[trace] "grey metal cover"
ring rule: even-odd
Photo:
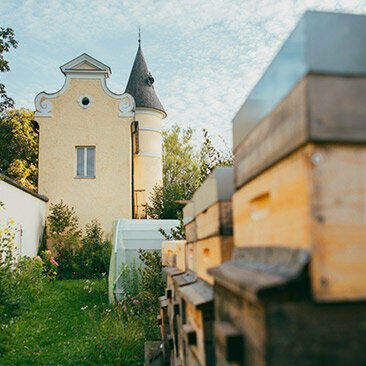
[[[362,15],[323,12],[307,11],[301,19],[265,72],[233,119],[233,145],[234,151],[243,140],[264,117],[268,115],[293,88],[298,81],[305,75],[309,73],[343,75],[366,75],[366,16]]]
[[[194,194],[193,198],[195,203],[195,217],[215,203],[221,201],[230,201],[232,197],[234,189],[234,172],[233,167],[216,167],[213,171],[198,189]]]

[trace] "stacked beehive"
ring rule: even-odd
[[[233,198],[233,218],[235,251],[233,260],[208,271],[215,279],[215,314],[216,360],[219,365],[237,364],[242,365],[366,365],[366,104],[366,16],[308,12],[303,18],[234,119],[235,191]],[[287,92],[278,104],[274,99]],[[263,117],[263,110],[271,106],[271,110]]]
[[[214,311],[213,304],[213,278],[207,273],[207,269],[218,265],[231,258],[233,248],[232,231],[231,199],[233,191],[233,168],[217,168],[195,193],[193,199],[184,209],[184,219],[186,223],[186,241],[180,242],[176,241],[164,242],[162,250],[163,256],[163,264],[168,266],[165,270],[167,277],[166,295],[161,299],[161,319],[162,335],[166,345],[165,358],[170,360],[171,364],[177,365],[182,363],[186,365],[214,365],[213,330]],[[169,322],[169,328],[163,327]]]
[[[172,287],[172,308],[176,307],[176,335],[176,349],[171,364],[198,365],[295,366],[340,365],[366,365],[366,81],[366,16],[309,12],[303,17],[248,98],[234,119],[234,193],[232,198],[233,212],[234,252],[230,261],[230,207],[217,203],[213,181],[220,179],[220,172],[208,179],[195,194],[193,202],[185,207],[186,229],[186,268],[168,268],[168,289]],[[190,280],[179,286],[173,284],[185,276]],[[175,328],[171,321],[170,331]]]

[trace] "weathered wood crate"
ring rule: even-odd
[[[170,354],[172,349],[171,334],[168,313],[168,300],[165,295],[161,297],[159,297],[160,307],[160,313],[157,320],[160,327],[161,334],[162,346],[163,359],[167,361],[170,360]]]
[[[195,242],[197,237],[196,234],[195,210],[195,204],[193,199],[188,203],[187,203],[183,209],[183,218],[185,226],[186,236],[186,241],[187,243],[191,243]]]
[[[196,281],[196,275],[190,271],[184,272],[174,267],[164,269],[167,275],[167,284],[165,296],[167,300],[167,313],[169,324],[169,333],[171,337],[171,341],[172,351],[170,355],[171,359],[171,364],[174,365],[179,364],[184,356],[183,351],[180,346],[179,341],[179,328],[181,312],[180,298],[178,296],[178,291],[180,287],[186,286]]]
[[[366,68],[364,48],[366,29],[366,16],[309,12],[302,19],[257,85],[249,95],[242,108],[234,119],[235,155],[234,163],[236,192],[233,196],[234,243],[238,246],[278,245],[312,250],[310,273],[312,289],[317,300],[326,301],[366,300],[366,282],[361,279],[366,277],[366,105]],[[347,52],[339,52],[340,46],[348,44]]]
[[[318,303],[313,300],[309,282],[309,275],[308,271],[310,255],[307,250],[279,247],[255,247],[251,248],[235,248],[234,259],[208,271],[215,277],[215,325],[214,329],[215,341],[216,363],[221,366],[231,365],[260,366],[304,366],[343,365],[360,366],[366,364],[366,302],[330,303]]]
[[[186,271],[186,241],[182,240],[181,241],[177,241],[177,247],[176,245],[177,250],[176,265],[177,268],[184,272]]]
[[[184,355],[184,365],[191,366],[215,365],[215,361],[213,339],[212,333],[214,316],[213,299],[213,287],[202,280],[198,279],[193,283],[179,288],[178,292],[181,303],[181,321],[180,334],[182,338],[182,347]]]
[[[196,242],[197,253],[197,276],[201,278],[211,284],[214,284],[213,277],[207,273],[208,268],[214,267],[232,258],[233,246],[233,236],[215,236],[200,240]]]
[[[231,200],[233,192],[233,167],[217,167],[194,194],[194,208],[196,224],[196,230],[197,240],[204,239],[212,236],[223,235],[232,235],[232,221]]]
[[[195,203],[195,215],[197,240],[193,247],[194,269],[199,277],[212,284],[213,284],[213,278],[207,274],[207,269],[218,265],[231,258],[233,246],[232,233],[232,210],[231,199],[233,192],[233,168],[229,167],[220,167],[215,169],[212,173],[195,193],[193,198]]]
[[[178,245],[179,241],[171,240],[167,241],[163,241],[162,244],[162,264],[163,266],[172,267],[176,267],[177,261],[177,253]]]
[[[324,145],[308,144],[264,172],[237,191],[233,196],[234,230],[235,244],[239,247],[265,245],[274,245],[305,248],[312,251],[311,266],[312,288],[317,299],[326,301],[339,300],[366,299],[366,257],[366,145],[341,145],[330,144]]]

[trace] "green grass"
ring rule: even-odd
[[[9,349],[4,358],[0,358],[0,365],[123,365],[142,365],[144,342],[149,338],[158,338],[158,328],[156,322],[150,322],[145,319],[134,318],[127,322],[121,319],[120,309],[108,305],[107,285],[105,280],[60,280],[46,284],[43,292],[28,308],[23,310],[19,316],[14,318],[14,323],[10,324],[8,330],[11,335],[8,345]]]

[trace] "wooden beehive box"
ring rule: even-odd
[[[177,244],[176,249],[177,247],[176,266],[177,268],[184,272],[186,271],[186,241],[182,240],[183,241],[177,241]]]
[[[177,325],[177,331],[173,335],[174,346],[175,348],[176,359],[184,365],[185,363],[185,356],[182,329],[182,305],[181,298],[179,294],[179,288],[189,285],[193,283],[197,280],[197,276],[191,271],[187,270],[188,271],[180,275],[174,276],[173,280],[174,284],[174,292],[175,296],[174,301],[175,306],[173,316],[176,318],[172,321]]]
[[[308,270],[310,254],[307,250],[278,247],[253,247],[251,248],[235,248],[234,261],[229,261],[208,271],[215,277],[214,293],[215,301],[215,324],[214,328],[215,340],[216,363],[221,366],[235,365],[256,366],[285,366],[362,365],[366,364],[366,330],[364,326],[366,319],[366,302],[330,303],[315,303],[310,290]]]
[[[187,243],[185,249],[186,247],[186,268],[194,272],[198,271],[197,270],[198,265],[197,264],[197,257],[196,253],[197,251],[197,247],[196,242],[192,243]]]
[[[197,241],[196,245],[197,249],[197,276],[201,278],[211,284],[215,283],[214,282],[213,277],[207,273],[208,268],[214,267],[232,258],[233,244],[233,236],[214,236],[208,238]]]
[[[232,221],[231,200],[233,192],[233,167],[217,167],[194,194],[194,199],[196,227],[197,240],[204,239],[212,236],[225,235],[232,235]]]
[[[183,219],[185,226],[186,238],[186,242],[188,243],[192,243],[196,241],[196,231],[195,210],[195,203],[193,199],[188,203],[187,203],[183,209]]]
[[[163,241],[162,244],[162,265],[164,266],[171,267],[175,267],[177,262],[177,248],[179,241],[171,240],[169,241]]]
[[[366,202],[366,72],[365,53],[366,16],[309,12],[303,18],[247,99],[234,120],[234,163],[236,192],[233,197],[234,242],[236,246],[277,245],[306,248],[312,251],[310,274],[314,296],[320,301],[366,300],[366,282],[360,279],[366,278]],[[347,43],[347,53],[338,51]]]
[[[195,259],[194,265],[194,269],[199,277],[212,284],[213,284],[213,278],[207,274],[207,269],[218,265],[231,258],[233,246],[232,233],[232,214],[231,199],[233,191],[233,167],[217,167],[212,173],[194,194],[197,241],[194,246],[193,258]]]
[[[181,300],[182,315],[181,316],[182,325],[180,331],[182,335],[185,365],[195,365],[199,366],[215,364],[214,349],[212,331],[214,317],[213,300],[213,290],[212,286],[199,279],[190,285],[184,286],[179,288],[178,293]]]

